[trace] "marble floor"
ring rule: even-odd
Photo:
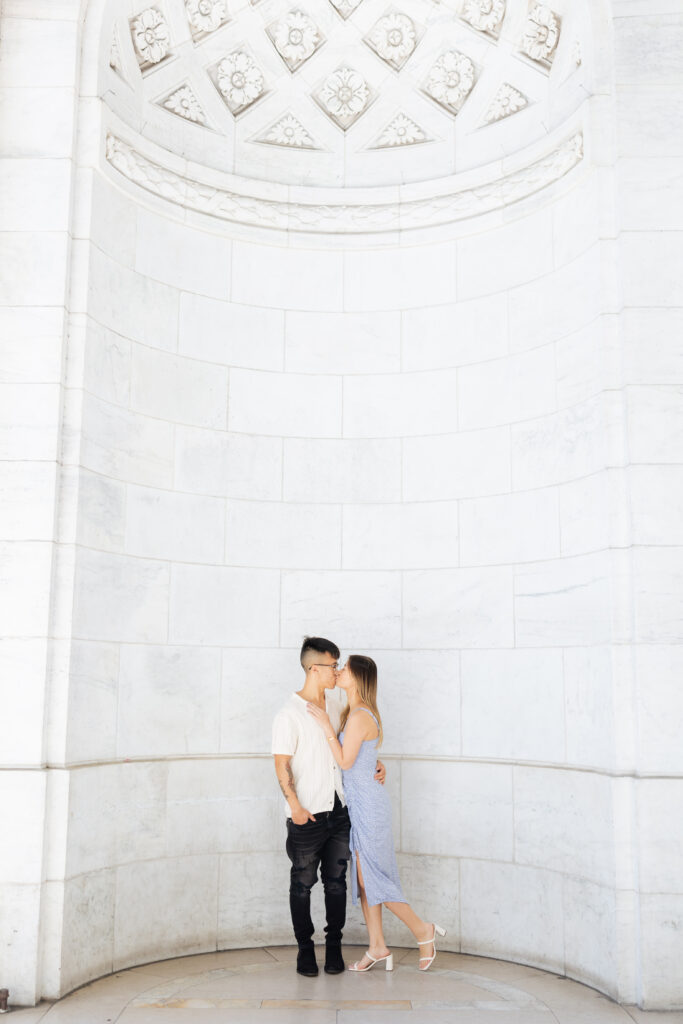
[[[394,972],[376,969],[364,974],[303,978],[296,974],[294,966],[296,951],[293,947],[269,947],[184,957],[129,969],[87,985],[56,1003],[11,1011],[11,1024],[219,1024],[371,1024],[375,1021],[400,1024],[564,1024],[683,1024],[683,1013],[647,1013],[632,1007],[619,1006],[590,988],[543,971],[506,962],[465,955],[440,952],[431,971],[421,974],[417,970],[417,950],[394,950]],[[348,962],[362,954],[361,947],[344,947]]]

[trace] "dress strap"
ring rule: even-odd
[[[356,708],[351,714],[353,715],[358,711],[364,711],[369,714],[370,714],[373,719],[378,727],[379,729],[379,724],[376,717],[369,709],[364,707]]]

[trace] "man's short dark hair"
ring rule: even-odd
[[[324,638],[316,637],[305,637],[302,646],[300,653],[300,661],[303,667],[304,655],[309,651],[314,651],[320,654],[327,653],[331,655],[334,659],[339,659],[340,655],[339,648],[332,642]]]

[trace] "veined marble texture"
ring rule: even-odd
[[[76,20],[72,0],[5,0],[0,28],[2,142],[0,360],[0,672],[5,729],[0,743],[5,824],[0,842],[0,943],[13,999],[29,1005],[130,965],[230,946],[290,942],[283,812],[269,752],[272,715],[303,680],[297,656],[303,635],[320,634],[376,658],[398,858],[411,901],[426,914],[444,891],[450,949],[536,965],[587,982],[615,999],[653,1009],[680,1007],[681,699],[682,327],[678,14],[629,4],[510,1],[380,7],[377,0],[226,5],[222,0],[164,0],[116,10],[89,3]],[[314,896],[317,927],[322,925],[321,886]],[[363,940],[358,916],[346,937]]]

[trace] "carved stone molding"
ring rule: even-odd
[[[373,149],[393,149],[399,147],[419,144],[430,141],[425,131],[414,120],[403,113],[398,113],[385,127],[373,145],[368,148]]]
[[[267,28],[268,33],[276,49],[290,71],[295,72],[313,55],[323,42],[323,37],[318,27],[311,17],[301,10],[293,9]]]
[[[484,115],[483,124],[491,124],[506,118],[528,106],[528,99],[518,90],[508,83],[503,83],[498,89]]]
[[[320,146],[316,142],[312,135],[308,130],[291,112],[287,112],[260,134],[253,137],[250,141],[267,145],[271,145],[294,149],[320,150]]]
[[[400,70],[411,56],[417,44],[417,34],[415,25],[411,18],[401,12],[393,12],[377,20],[366,39],[368,44],[379,57],[395,70]]]
[[[199,38],[206,34],[212,33],[226,23],[228,16],[226,0],[185,0],[185,9],[194,38]]]
[[[348,129],[366,110],[371,100],[371,90],[366,80],[360,73],[349,67],[341,67],[328,76],[314,96],[321,107],[331,120],[344,130]]]
[[[159,8],[151,7],[146,9],[137,17],[131,20],[131,33],[137,58],[142,70],[146,70],[157,65],[170,54],[170,33],[168,25],[163,13]]]
[[[432,67],[425,88],[425,92],[443,107],[456,115],[463,105],[473,87],[475,78],[475,66],[468,56],[452,49],[441,55]]]
[[[467,188],[457,188],[457,181],[446,179],[434,185],[440,190],[425,198],[370,202],[307,201],[297,202],[285,198],[289,190],[283,188],[283,200],[271,199],[191,179],[142,155],[133,146],[112,134],[108,134],[106,141],[106,161],[122,176],[149,192],[189,210],[237,224],[295,232],[352,234],[417,229],[451,224],[472,217],[488,213],[522,200],[561,179],[583,160],[583,134],[577,132],[544,157],[508,175]]]
[[[550,67],[554,58],[560,34],[560,19],[546,4],[532,3],[529,10],[521,45],[522,52],[531,60],[547,69]]]
[[[220,61],[216,68],[216,78],[217,86],[226,104],[232,113],[236,115],[244,110],[263,94],[265,87],[263,74],[251,56],[243,50],[236,50],[228,56]]]
[[[462,12],[462,16],[472,27],[497,37],[506,12],[506,0],[465,0]]]
[[[208,122],[207,117],[192,89],[188,84],[184,84],[165,97],[159,104],[165,109],[193,123],[206,126]]]

